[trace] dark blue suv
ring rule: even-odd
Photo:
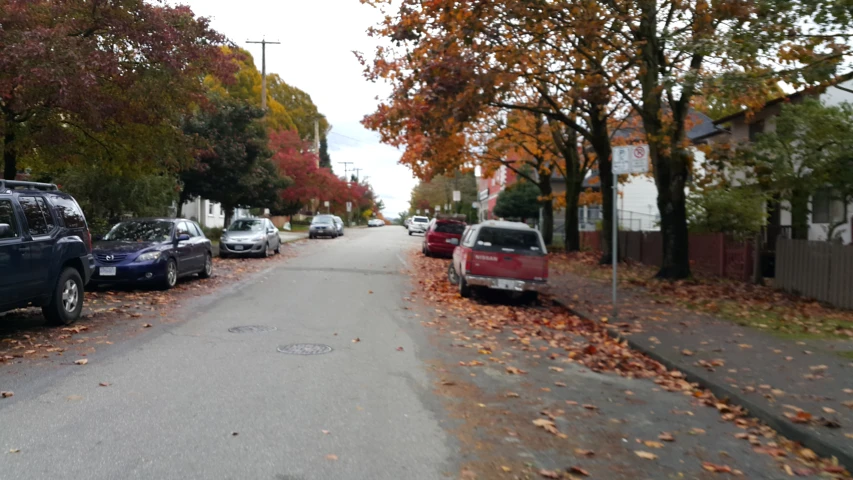
[[[72,196],[58,191],[54,184],[0,180],[0,312],[32,305],[41,307],[49,325],[68,325],[78,319],[82,310],[84,298],[84,287],[91,277],[94,266],[91,237],[84,214]]]

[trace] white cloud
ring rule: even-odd
[[[383,98],[389,92],[386,85],[367,82],[363,77],[363,69],[352,52],[361,51],[371,58],[378,41],[367,36],[366,29],[383,18],[378,10],[354,0],[295,1],[291,0],[181,0],[177,3],[189,5],[197,15],[211,18],[212,26],[235,43],[251,52],[260,69],[261,46],[244,42],[264,38],[282,43],[267,46],[267,73],[278,73],[287,83],[306,91],[334,128],[328,138],[335,173],[343,174],[343,166],[335,162],[352,161],[350,168],[362,168],[361,177],[366,175],[386,207],[385,213],[390,216],[407,209],[410,192],[416,183],[409,169],[397,163],[401,154],[398,150],[380,143],[376,134],[366,130],[358,123],[364,115],[372,112],[377,104],[375,97]]]

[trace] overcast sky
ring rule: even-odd
[[[377,41],[366,35],[365,30],[382,18],[378,10],[354,0],[297,1],[293,0],[177,0],[173,2],[189,5],[198,16],[210,17],[213,27],[237,44],[251,52],[259,69],[261,64],[261,46],[244,42],[265,38],[282,44],[267,46],[267,72],[279,74],[286,82],[307,92],[333,127],[328,137],[330,152],[335,173],[342,175],[345,166],[336,162],[354,162],[348,168],[361,168],[360,177],[366,176],[386,206],[384,215],[391,217],[408,208],[410,193],[416,182],[409,169],[397,163],[402,152],[379,142],[376,134],[366,130],[359,123],[365,114],[371,113],[377,104],[376,97],[384,98],[389,91],[387,85],[369,83],[363,78],[362,69],[351,51],[356,50],[372,56]]]

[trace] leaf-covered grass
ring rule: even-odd
[[[853,340],[853,311],[838,309],[823,305],[816,301],[775,290],[769,286],[758,286],[732,280],[697,275],[692,279],[674,282],[654,280],[655,268],[643,265],[620,263],[618,273],[620,287],[643,287],[656,300],[701,312],[790,339],[822,339]],[[568,272],[601,282],[610,282],[612,278],[611,265],[598,265],[598,257],[591,253],[576,253],[565,255],[552,255],[551,266],[553,274]]]

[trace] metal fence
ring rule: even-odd
[[[853,309],[853,247],[833,243],[779,238],[776,244],[776,286],[784,290],[831,304],[837,307]]]

